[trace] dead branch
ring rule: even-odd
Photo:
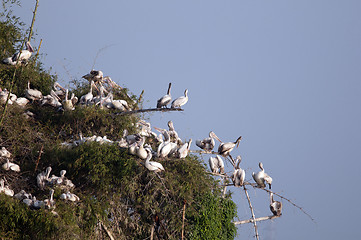
[[[139,113],[148,112],[161,112],[178,111],[184,111],[183,109],[179,108],[151,108],[149,109],[142,109],[130,111],[122,112],[115,113],[115,115],[121,115],[119,116],[135,114]]]
[[[182,221],[182,226],[181,239],[183,240],[184,238],[184,228],[185,216],[186,204],[186,200],[184,200],[183,210]]]
[[[256,221],[256,222],[259,221],[272,220],[272,219],[280,217],[282,215],[278,216],[273,215],[271,216],[267,216],[254,219],[253,218],[246,220],[245,220],[234,222],[232,222],[236,225],[244,224],[249,223]]]
[[[253,208],[251,202],[251,201],[248,194],[247,189],[245,185],[243,185],[243,186],[245,193],[246,196],[248,201],[252,216],[252,221],[254,226],[255,236],[256,239],[259,240],[258,228],[257,227],[256,220]]]
[[[272,193],[277,196],[287,201],[292,205],[297,208],[310,218],[314,223],[317,223],[313,217],[309,214],[301,207],[296,204],[289,199],[279,194],[273,192],[267,189],[258,188],[259,189],[261,189],[269,193]],[[257,188],[254,184],[248,184],[255,188]]]
[[[45,146],[42,145],[40,150],[39,153],[35,168],[34,172],[36,172],[39,162],[41,158],[41,156],[43,152],[43,147]]]
[[[113,240],[114,240],[114,238],[111,233],[99,218],[98,219],[102,227],[105,231],[110,239]]]

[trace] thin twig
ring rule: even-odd
[[[34,172],[36,172],[39,162],[41,158],[41,155],[43,151],[42,152],[43,148],[43,146],[42,144],[40,151],[39,150],[39,155],[37,160],[36,165]]]
[[[260,188],[263,190],[269,193],[272,193],[277,196],[287,201],[295,207],[302,211],[305,215],[306,215],[315,223],[317,223],[313,217],[309,214],[301,207],[294,203],[289,199],[279,194],[273,192],[267,189],[264,189]],[[255,188],[260,189],[255,186],[251,184],[250,185]]]
[[[41,38],[39,45],[37,49],[37,52],[34,59],[34,64],[35,64],[38,57],[42,42],[42,40]]]
[[[243,189],[244,187],[245,194],[247,198],[251,212],[252,216],[253,224],[254,225],[255,237],[258,240],[259,240],[259,236],[257,226],[255,215],[253,209],[250,198],[249,197],[246,186],[244,184]]]
[[[107,234],[110,239],[113,240],[114,240],[114,238],[111,233],[104,224],[99,218],[98,216],[98,219],[101,225]]]
[[[119,116],[128,115],[139,113],[146,112],[157,112],[157,111],[161,112],[178,111],[184,111],[183,109],[179,108],[151,108],[149,109],[143,109],[130,111],[122,112],[115,113],[115,115],[121,115]]]
[[[274,215],[270,216],[262,217],[254,219],[253,218],[246,220],[245,220],[234,222],[232,222],[236,225],[244,224],[249,223],[253,223],[254,221],[258,222],[256,221],[261,221],[270,220],[280,217],[281,215],[279,216]]]
[[[186,204],[186,200],[184,200],[183,211],[182,222],[182,226],[181,239],[183,240],[184,238],[184,228],[185,216]]]

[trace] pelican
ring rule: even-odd
[[[60,177],[58,177],[54,175],[49,179],[50,183],[53,185],[59,185],[63,183],[65,179],[66,170],[61,170],[60,173]]]
[[[15,171],[16,172],[20,172],[20,168],[19,165],[10,162],[9,158],[7,158],[7,162],[2,165],[2,167],[3,169],[8,171],[9,170]]]
[[[43,96],[41,92],[39,90],[35,89],[31,89],[30,86],[30,81],[28,81],[27,88],[25,91],[25,97],[32,101],[41,99],[42,97],[43,99]]]
[[[264,172],[264,170],[262,162],[259,163],[259,168],[262,170],[257,173],[254,173],[253,171],[252,176],[253,178],[257,184],[257,187],[261,188],[265,188],[266,186],[265,182],[269,185],[269,189],[271,189],[272,179],[268,174]]]
[[[69,191],[66,193],[64,193],[60,195],[60,199],[72,201],[73,202],[78,201],[81,199],[78,196],[72,193],[69,192]]]
[[[100,71],[96,70],[91,70],[90,73],[87,74],[81,77],[83,78],[89,81],[89,82],[93,81],[95,83],[102,82],[103,80],[103,72],[99,70]]]
[[[36,200],[35,196],[34,198],[33,196],[33,201],[31,206],[35,209],[37,209],[44,208],[45,206],[45,202],[40,200]]]
[[[92,99],[93,99],[93,95],[92,90],[93,92],[93,85],[96,88],[95,84],[93,80],[91,80],[90,85],[90,89],[88,93],[82,96],[81,95],[80,102],[82,104],[89,104]]]
[[[113,98],[113,94],[111,93],[109,93],[107,97],[103,100],[105,101],[109,99],[110,101],[105,105],[109,108],[113,108],[122,111],[126,111],[131,110],[128,104],[125,100],[114,100]]]
[[[231,157],[230,153],[234,148],[237,144],[237,148],[238,146],[240,141],[242,137],[241,135],[235,142],[221,143],[218,148],[218,154],[219,154],[224,157],[230,156],[230,157],[232,161],[234,166],[235,163],[232,157]]]
[[[245,178],[245,170],[241,169],[239,166],[241,162],[241,156],[237,156],[236,160],[237,164],[232,176],[232,181],[233,179],[234,186],[239,187],[239,186],[243,186]]]
[[[213,173],[217,173],[224,174],[224,163],[222,159],[219,155],[216,155],[216,157],[210,157],[209,160],[209,164],[211,169]]]
[[[135,152],[137,156],[143,160],[145,160],[146,159],[148,154],[147,153],[147,152],[143,146],[145,142],[145,138],[143,136],[141,141],[142,142],[140,142],[138,147],[136,147]]]
[[[168,90],[166,95],[165,95],[157,101],[157,108],[161,108],[164,107],[166,108],[167,106],[171,101],[172,100],[170,92],[171,88],[171,83],[169,83],[169,85]]]
[[[172,121],[170,121],[172,120],[168,121],[168,129],[169,127],[168,133],[171,139],[171,141],[175,142],[181,145],[183,144],[182,140],[179,137],[177,132],[176,132]]]
[[[75,110],[75,106],[74,108],[73,103],[71,99],[69,101],[68,96],[68,89],[66,89],[65,98],[65,100],[63,100],[63,107],[65,111],[70,111]]]
[[[15,103],[21,107],[25,107],[29,102],[30,101],[26,98],[24,97],[20,97],[16,99]]]
[[[11,157],[11,153],[4,147],[2,147],[0,151],[0,157],[10,158]]]
[[[16,52],[12,57],[9,57],[7,58],[2,61],[4,64],[15,65],[18,63],[26,63],[27,61],[31,56],[34,51],[29,41],[27,41],[25,45],[26,45],[26,50],[21,50],[20,52]]]
[[[32,206],[33,202],[33,198],[32,198],[31,194],[28,195],[31,195],[27,198],[22,199],[22,202],[29,206],[29,207]]]
[[[53,89],[55,90],[53,90],[56,95],[57,96],[62,99],[64,99],[66,91],[67,90],[63,87],[57,82],[55,82],[53,86]]]
[[[55,200],[53,199],[54,191],[53,189],[50,189],[50,197],[49,199],[45,199],[44,201],[44,205],[46,209],[56,208],[55,207]]]
[[[273,196],[273,192],[271,192],[270,195],[270,209],[274,216],[281,216],[282,214],[282,203],[279,201],[274,201]]]
[[[37,177],[37,184],[40,189],[42,189],[46,186],[45,185],[49,180],[50,173],[52,169],[50,166],[48,167],[47,167],[45,171],[38,174]]]
[[[167,130],[164,129],[154,128],[159,131],[163,134],[164,138],[164,140],[158,147],[157,152],[157,156],[161,158],[163,158],[169,155],[174,146],[172,145],[170,141],[170,137]]]
[[[187,103],[188,99],[188,89],[186,89],[184,93],[184,96],[182,96],[174,100],[171,105],[171,108],[181,108],[181,106],[185,105]]]
[[[9,188],[9,186],[5,186],[5,182],[4,179],[1,179],[0,182],[0,192],[4,192],[6,195],[10,196],[14,196],[14,191]]]
[[[25,190],[21,190],[20,192],[14,195],[14,197],[21,201],[22,201],[22,200],[27,198],[27,199],[31,198],[31,194],[26,193],[26,192]]]
[[[186,157],[188,155],[191,143],[192,143],[192,139],[190,139],[188,143],[184,143],[177,151],[177,157],[181,158],[181,159]]]
[[[156,172],[159,172],[163,170],[163,171],[165,170],[161,163],[156,162],[154,161],[150,161],[150,160],[152,157],[151,150],[148,148],[146,148],[147,153],[148,153],[147,157],[145,161],[145,166],[148,170]]]
[[[211,132],[210,130],[209,137],[202,140],[196,140],[196,145],[202,149],[208,152],[211,152],[213,149],[215,145],[215,141],[214,138],[218,138],[217,137],[212,130]]]

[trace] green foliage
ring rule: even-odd
[[[67,177],[77,186],[71,191],[79,196],[82,201],[74,203],[58,199],[64,190],[56,186],[54,197],[56,201],[55,214],[48,210],[32,210],[16,199],[0,194],[0,238],[5,239],[104,239],[106,236],[100,222],[106,226],[116,239],[147,239],[153,228],[157,239],[179,239],[182,231],[183,211],[185,206],[185,233],[188,239],[234,239],[236,229],[232,221],[235,216],[236,207],[229,197],[222,198],[219,183],[208,174],[204,165],[196,156],[189,156],[185,159],[156,159],[167,171],[159,173],[150,172],[144,166],[144,161],[134,156],[128,154],[128,150],[115,145],[88,143],[69,149],[61,146],[61,142],[78,140],[80,136],[89,137],[94,135],[107,137],[112,140],[120,140],[125,128],[132,134],[137,132],[136,124],[140,117],[135,115],[119,116],[114,111],[100,109],[96,106],[82,107],[78,105],[74,111],[58,111],[54,107],[41,106],[36,102],[30,104],[24,109],[14,105],[8,106],[7,112],[0,128],[0,147],[4,146],[12,153],[14,162],[21,166],[21,174],[0,170],[0,178],[5,177],[7,182],[16,193],[23,189],[42,200],[48,198],[49,186],[42,190],[36,186],[36,176],[50,165],[55,175],[59,176],[60,170],[65,169]],[[31,62],[27,65],[18,67],[12,92],[22,97],[29,79],[32,87],[38,89],[46,96],[57,79],[48,71],[44,70],[40,62]],[[10,8],[0,13],[0,43],[5,47],[0,56],[7,57],[15,52],[23,36],[20,19],[12,16]],[[9,88],[16,67],[0,64],[0,88]],[[127,88],[113,91],[114,97],[126,100],[133,110],[138,108],[138,97],[129,93]],[[74,81],[71,91],[79,97],[89,91],[88,82]],[[147,138],[147,142],[155,149],[157,145],[154,139]],[[3,1],[4,6],[19,3],[17,0]],[[34,113],[34,118],[23,114],[27,111]],[[5,109],[0,106],[0,114]]]

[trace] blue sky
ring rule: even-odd
[[[37,35],[33,45],[38,45],[43,38],[41,52],[46,54],[42,60],[53,72],[58,74],[60,83],[66,84],[72,79],[78,79],[93,68],[101,70],[119,84],[127,87],[137,95],[144,89],[144,108],[155,107],[157,99],[165,94],[169,82],[173,83],[171,92],[173,97],[181,96],[185,89],[189,88],[189,100],[182,113],[156,113],[146,116],[154,126],[165,128],[168,121],[172,119],[181,139],[203,139],[212,130],[224,141],[235,141],[239,135],[243,136],[239,148],[233,151],[233,156],[241,155],[243,159],[241,166],[246,169],[247,179],[251,179],[251,173],[258,170],[258,162],[262,161],[266,170],[274,179],[273,190],[289,198],[302,207],[315,218],[317,224],[285,201],[283,216],[273,221],[259,223],[260,239],[359,239],[361,235],[358,218],[361,213],[361,209],[358,205],[361,193],[358,188],[361,150],[361,113],[360,106],[361,80],[361,1],[316,0],[310,1],[249,1],[245,0],[141,1],[40,1],[35,27]],[[268,198],[264,192],[249,190],[258,217],[269,215]],[[238,204],[238,219],[249,219],[250,215],[246,199],[239,189],[232,189],[234,201]],[[21,8],[15,9],[24,21],[30,24],[35,1],[24,1]],[[238,239],[254,239],[252,225],[242,225],[238,230]],[[207,162],[209,156],[202,156]],[[191,149],[197,149],[194,144]]]

